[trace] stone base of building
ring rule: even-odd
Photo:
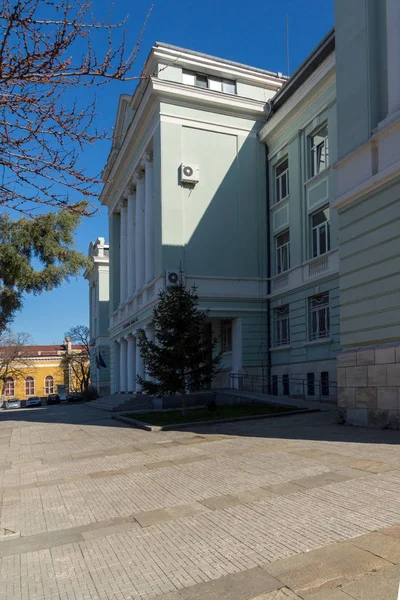
[[[374,427],[389,427],[395,429],[400,429],[400,341],[393,344],[354,348],[344,351],[337,355],[338,405],[347,424]]]

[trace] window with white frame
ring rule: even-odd
[[[328,130],[327,124],[324,125],[310,136],[311,146],[311,176],[314,176],[321,172],[329,166],[329,153]]]
[[[55,393],[54,392],[54,379],[53,377],[49,375],[50,376],[46,376],[45,381],[45,393],[46,395]]]
[[[329,293],[324,293],[311,297],[309,300],[310,340],[317,340],[317,339],[329,337],[330,329]]]
[[[222,352],[228,352],[232,350],[232,320],[221,320],[221,348]]]
[[[25,380],[25,395],[27,396],[34,395],[35,392],[34,387],[34,379],[32,376],[28,376]]]
[[[290,236],[289,229],[276,237],[276,262],[277,274],[284,272],[290,268]]]
[[[15,393],[15,383],[13,378],[10,377],[5,380],[4,393],[5,397],[13,397]]]
[[[219,77],[203,74],[187,70],[183,70],[182,75],[182,83],[188,85],[193,85],[193,86],[229,94],[236,94],[236,83],[235,81]]]
[[[285,305],[275,309],[275,345],[278,346],[288,345],[290,342],[290,330],[289,309],[289,305]]]
[[[288,159],[287,157],[275,167],[276,193],[276,203],[278,203],[289,195],[289,172]]]
[[[312,257],[316,257],[322,255],[330,250],[330,211],[329,207],[327,207],[311,215],[312,239]]]

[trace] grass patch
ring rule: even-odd
[[[185,417],[183,416],[181,410],[152,412],[139,414],[135,413],[124,414],[125,417],[131,418],[153,425],[159,426],[185,423],[190,422],[210,421],[223,419],[273,414],[298,410],[298,407],[267,404],[238,404],[234,405],[229,405],[217,406],[217,411],[211,411],[206,408],[187,409]]]

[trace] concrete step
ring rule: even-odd
[[[107,397],[103,397],[91,402],[90,407],[111,412],[130,411],[134,411],[138,410],[141,411],[152,410],[153,407],[150,399],[144,395],[138,394],[139,395],[125,394],[115,394]]]

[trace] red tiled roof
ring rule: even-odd
[[[56,356],[65,351],[65,345],[46,345],[36,346],[32,345],[30,346],[25,346],[21,351],[24,356]],[[84,350],[87,348],[83,345],[73,344],[71,346],[72,350]],[[6,349],[4,348],[0,348],[0,351]]]

